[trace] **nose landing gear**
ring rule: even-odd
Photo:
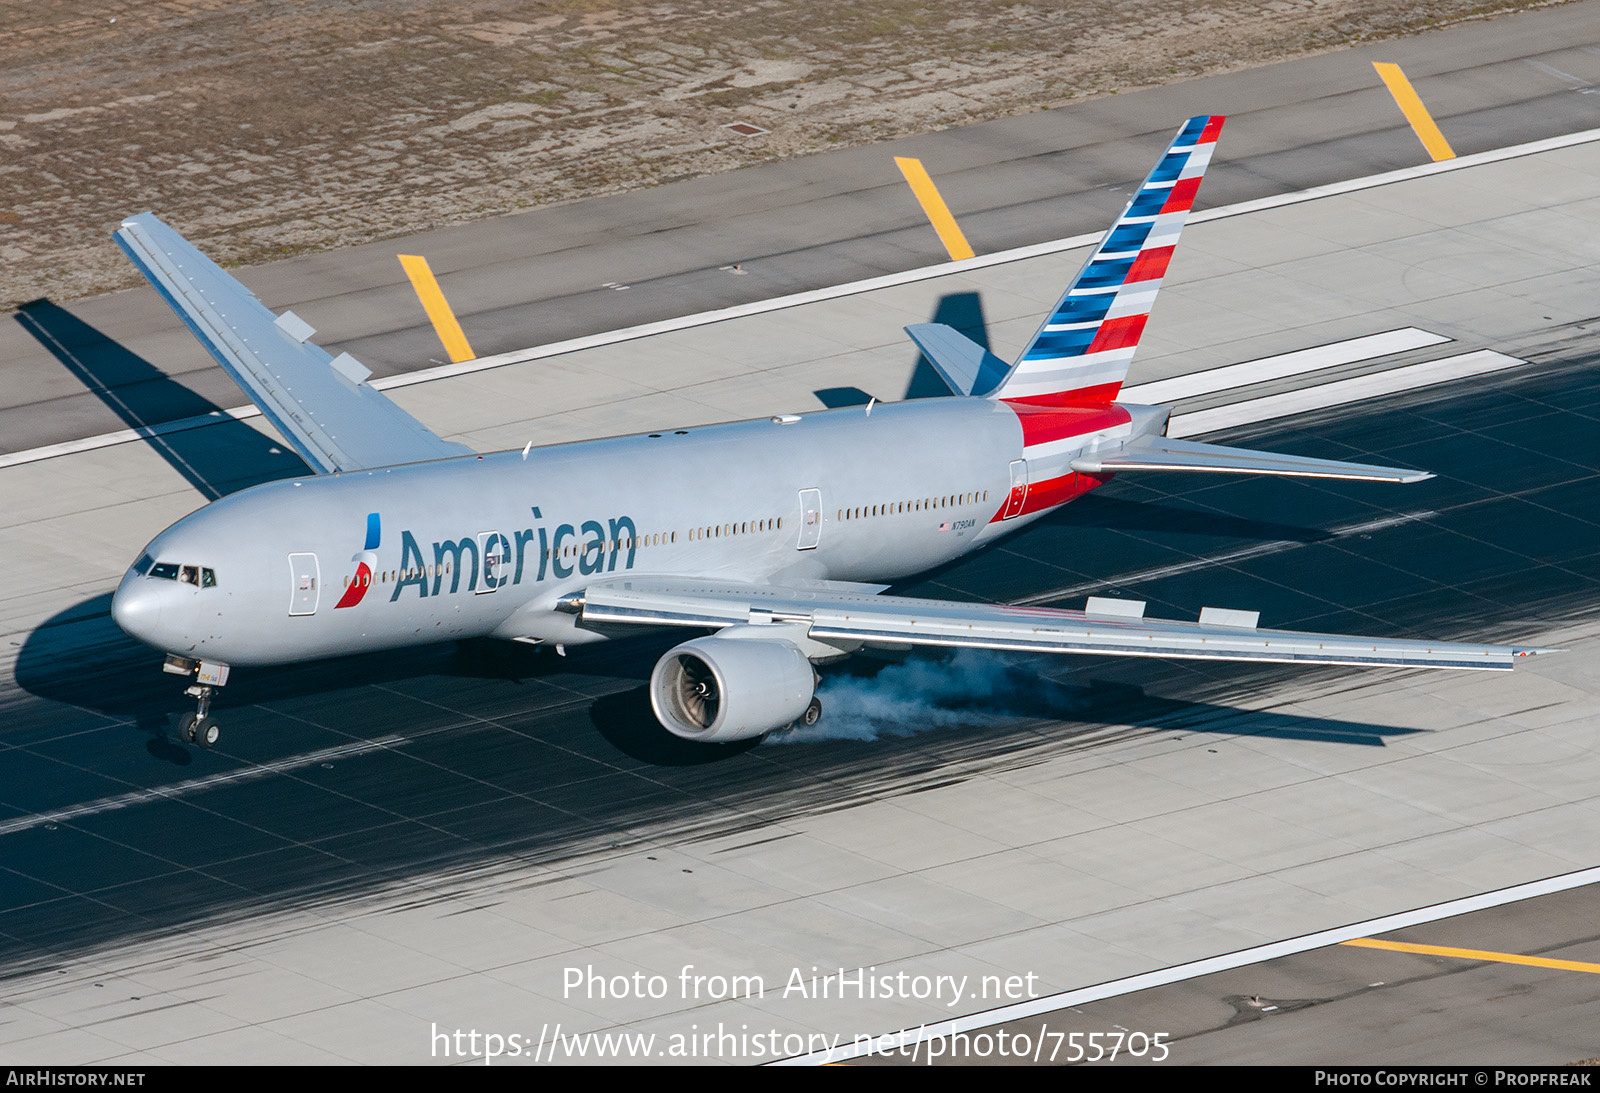
[[[220,735],[220,728],[216,721],[209,716],[209,707],[213,692],[212,686],[196,686],[188,687],[184,693],[198,698],[197,712],[181,715],[177,726],[180,737],[187,742],[206,749],[213,747]]]
[[[186,688],[185,694],[197,699],[196,712],[183,714],[177,724],[178,735],[186,742],[204,749],[212,748],[220,737],[220,726],[210,715],[210,705],[216,689],[226,683],[229,671],[228,665],[168,655],[163,666],[163,671],[194,677],[197,682]]]

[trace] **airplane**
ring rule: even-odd
[[[209,503],[154,538],[119,582],[110,610],[122,630],[167,654],[164,669],[187,678],[196,709],[179,719],[179,736],[206,749],[220,737],[210,704],[233,668],[266,666],[436,642],[488,637],[565,649],[649,627],[705,631],[663,654],[648,681],[652,708],[665,730],[689,740],[716,744],[753,738],[821,716],[815,667],[865,648],[962,647],[1041,652],[1340,665],[1505,669],[1536,648],[1262,630],[1257,612],[1204,608],[1195,622],[1146,618],[1144,603],[1092,596],[1081,611],[952,602],[884,595],[891,583],[983,549],[1123,473],[1186,471],[1412,483],[1432,476],[1421,471],[1253,451],[1165,437],[1169,409],[1115,401],[1225,119],[1201,115],[1188,120],[1011,365],[946,325],[907,326],[908,335],[951,388],[951,396],[887,403],[485,454],[439,437],[365,381],[371,372],[345,352],[335,357],[309,340],[316,331],[289,310],[279,315],[149,212],[123,220],[114,240],[315,473],[253,487]]]

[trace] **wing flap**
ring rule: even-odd
[[[371,372],[346,353],[336,357],[308,340],[315,331],[291,311],[276,316],[245,287],[154,215],[147,213],[125,219],[113,238],[211,354],[316,473],[354,470],[472,454],[465,445],[444,441],[364,380]]]
[[[1380,638],[1259,629],[1245,624],[1248,613],[1207,609],[1201,622],[1144,618],[1140,616],[967,603],[725,582],[633,578],[596,582],[580,596],[583,622],[707,627],[772,622],[804,624],[810,638],[823,643],[987,648],[1019,651],[1313,664],[1505,670],[1518,658],[1547,650],[1522,647]]]
[[[1142,470],[1249,474],[1405,483],[1421,481],[1433,477],[1431,472],[1256,451],[1161,437],[1145,437],[1123,448],[1103,453],[1088,453],[1072,460],[1071,467],[1081,473],[1106,473]]]

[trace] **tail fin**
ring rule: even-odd
[[[1069,407],[1107,405],[1114,401],[1124,379],[1224,120],[1223,116],[1200,116],[1189,119],[1065,292],[991,398],[1036,405]]]

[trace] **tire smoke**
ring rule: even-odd
[[[798,725],[768,735],[768,744],[792,744],[839,740],[872,741],[887,737],[905,737],[933,729],[994,727],[1026,716],[1067,715],[1083,708],[1083,701],[1062,685],[1040,677],[1036,658],[963,648],[946,657],[915,656],[902,663],[887,666],[873,676],[825,675],[816,695],[823,704],[823,718],[813,727]]]

